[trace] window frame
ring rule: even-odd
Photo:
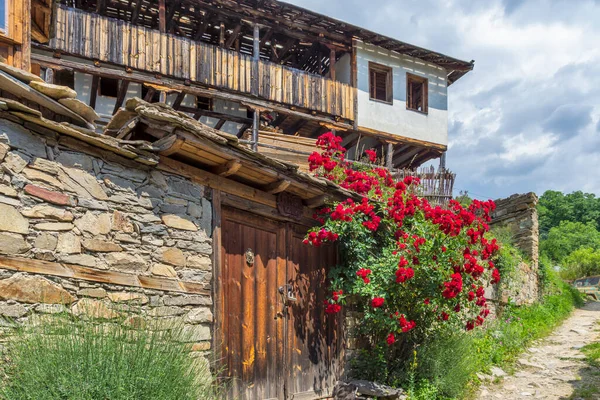
[[[369,100],[389,105],[393,105],[393,68],[380,64],[373,62],[369,62],[368,69],[369,67]],[[386,74],[386,100],[379,99],[373,96],[373,91],[372,89],[374,84],[373,79],[373,72],[383,73]]]
[[[407,110],[428,115],[428,90],[429,82],[428,78],[418,75],[407,72],[406,77],[406,108]],[[419,110],[410,106],[411,100],[410,94],[411,88],[411,83],[420,83],[422,86],[422,110]]]
[[[4,14],[5,22],[4,26],[0,26],[0,36],[9,37],[10,37],[9,27],[10,25],[9,23],[11,0],[0,0],[4,2],[5,7]]]

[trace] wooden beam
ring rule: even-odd
[[[167,20],[167,26],[166,31],[171,32],[173,28],[175,23],[177,22],[174,17],[175,12],[180,8],[181,4],[181,0],[173,0],[171,6],[167,15],[166,22]]]
[[[225,26],[223,22],[220,23],[219,40],[219,47],[224,47],[225,43]]]
[[[151,102],[153,98],[156,91],[156,89],[152,87],[148,87],[147,93],[146,94],[144,98],[144,101],[149,102]]]
[[[258,97],[259,87],[259,81],[258,70],[260,55],[260,30],[259,25],[255,23],[253,27],[253,54],[251,76],[251,94]]]
[[[322,206],[326,204],[330,199],[329,195],[323,194],[303,201],[304,205],[309,208],[317,208]]]
[[[158,0],[159,20],[159,31],[162,33],[166,33],[166,3],[165,5],[166,0]]]
[[[290,181],[285,179],[281,179],[270,184],[266,185],[261,189],[267,193],[276,194],[280,193],[284,191],[291,185]]]
[[[228,120],[222,119],[220,119],[216,124],[213,129],[220,130],[227,121]]]
[[[394,145],[393,143],[387,143],[386,156],[386,167],[390,170],[392,169],[393,165]]]
[[[180,111],[185,112],[194,113],[196,120],[201,116],[203,116],[220,119],[224,119],[232,122],[251,125],[252,123],[252,119],[218,112],[200,109],[184,106],[180,106],[179,109]]]
[[[242,26],[240,22],[234,29],[230,36],[226,42],[224,46],[226,49],[230,49],[233,43],[238,37],[240,33]]]
[[[271,61],[278,62],[282,61],[281,60],[284,56],[291,48],[296,42],[297,39],[293,38],[289,38],[279,51],[278,52],[274,46],[273,49],[273,54],[271,58]]]
[[[143,5],[143,1],[139,0],[137,0],[136,3],[136,5],[131,17],[131,23],[136,24],[138,18],[140,14],[142,3]]]
[[[243,124],[238,131],[236,135],[239,138],[241,138],[245,132],[251,125],[245,124]]]
[[[89,106],[95,110],[98,91],[100,77],[96,75],[95,74],[92,78],[91,90],[90,95]]]
[[[213,168],[211,172],[222,177],[226,177],[234,174],[241,168],[242,164],[239,160],[233,159],[224,164]]]
[[[39,54],[34,53],[31,58],[41,66],[53,68],[59,67],[66,68],[88,74],[115,79],[126,79],[130,81],[143,84],[150,83],[163,86],[167,85],[175,90],[182,91],[195,96],[210,98],[216,98],[239,103],[243,103],[249,106],[267,109],[282,114],[305,119],[330,126],[334,126],[338,129],[343,131],[352,130],[352,125],[344,122],[337,122],[330,118],[290,109],[281,105],[239,94],[231,93],[220,90],[215,90],[194,86],[185,85],[178,80],[163,77],[159,78],[147,73],[129,72],[122,70],[99,67],[65,59],[59,59]]]
[[[253,116],[252,133],[252,148],[256,153],[258,150],[259,133],[260,117],[260,113],[258,110],[254,110]]]
[[[290,134],[293,135],[295,134],[305,126],[308,122],[308,121],[304,119],[300,119],[285,131],[286,134]]]
[[[184,100],[185,94],[184,92],[179,92],[174,102],[172,107],[176,110],[179,110],[180,107],[183,100]]]
[[[117,112],[122,105],[126,96],[129,84],[129,81],[123,80],[122,79],[119,83],[119,87],[114,109],[113,111],[113,115]]]
[[[211,13],[208,13],[204,14],[201,20],[201,23],[196,32],[194,36],[194,40],[197,41],[201,40],[201,39],[206,32],[207,29],[209,25],[209,21],[212,15]]]
[[[103,14],[106,8],[106,0],[98,0],[97,3],[96,9],[96,13],[101,14]]]
[[[335,80],[336,78],[336,72],[335,68],[336,60],[336,52],[334,48],[330,48],[330,54],[329,59],[330,57],[329,75],[330,79]]]
[[[426,151],[422,148],[417,147],[410,150],[394,158],[393,162],[395,166],[401,167],[419,154],[420,152],[424,151]]]
[[[46,275],[93,282],[158,290],[195,294],[210,295],[210,290],[205,289],[203,284],[182,281],[174,279],[146,276],[116,271],[110,271],[73,264],[67,264],[33,259],[29,258],[0,256],[0,269]]]
[[[274,29],[269,29],[263,36],[260,41],[259,48],[262,49],[265,45],[268,40],[272,37],[274,31],[272,30]]]

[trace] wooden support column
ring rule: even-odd
[[[89,106],[94,109],[95,109],[96,105],[97,96],[99,84],[100,77],[97,75],[93,75],[90,95]]]
[[[251,82],[252,84],[251,89],[252,95],[258,96],[259,92],[258,88],[259,86],[258,70],[260,53],[260,30],[259,26],[255,22],[253,33],[253,54],[252,75]]]
[[[258,150],[259,131],[260,115],[260,111],[256,109],[255,108],[253,116],[252,137],[252,147],[253,151],[257,152]]]
[[[335,80],[336,78],[336,72],[335,68],[336,60],[336,52],[334,48],[331,48],[330,51],[330,68],[329,75],[330,79]]]
[[[120,81],[120,82],[114,109],[113,111],[113,115],[115,114],[122,105],[124,101],[128,89],[129,83],[129,81],[125,80]]]
[[[446,152],[443,152],[440,157],[439,170],[441,171],[445,171],[446,167]]]
[[[159,7],[159,29],[161,33],[166,33],[166,0],[160,0],[158,1]]]
[[[219,47],[224,47],[225,45],[225,26],[223,22],[220,23],[219,43]]]
[[[393,163],[394,147],[393,143],[388,142],[387,144],[386,159],[386,168],[390,171],[393,167]]]

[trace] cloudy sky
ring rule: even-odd
[[[541,195],[547,189],[566,191],[582,190],[600,195],[600,0],[302,0],[287,0],[292,3],[353,23],[401,40],[465,60],[475,60],[475,69],[449,88],[449,146],[447,166],[458,174],[456,190],[468,190],[471,196],[482,198],[498,198],[518,192],[533,191]]]

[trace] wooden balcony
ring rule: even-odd
[[[354,120],[354,90],[350,85],[281,65],[260,60],[255,67],[251,56],[228,50],[209,44],[167,34],[123,21],[58,5],[55,14],[55,36],[50,42],[50,48],[64,53],[181,79],[228,91],[252,95],[273,102],[315,111],[350,120]],[[253,68],[258,68],[258,84],[253,88],[252,82]]]

